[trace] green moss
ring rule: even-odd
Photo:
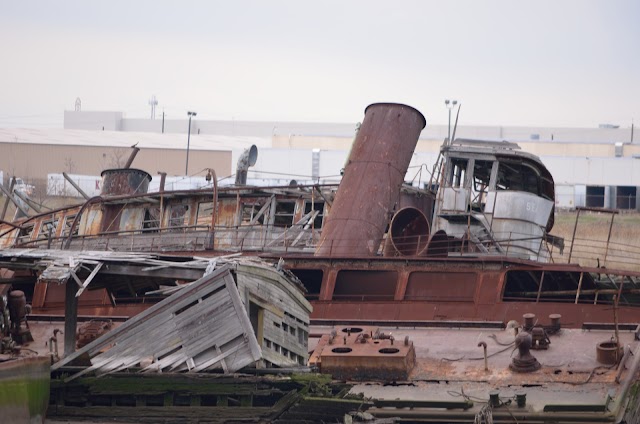
[[[290,377],[292,381],[303,384],[307,384],[313,382],[320,384],[327,384],[331,383],[332,379],[330,375],[325,374],[303,373],[298,374],[292,374]]]
[[[23,379],[17,378],[15,379],[3,380],[0,386],[0,410],[4,407],[21,408],[28,410],[31,416],[44,415],[49,399],[49,380],[45,378],[39,379],[28,378]]]

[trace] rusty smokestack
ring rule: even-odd
[[[126,169],[121,168],[119,169],[109,169],[105,170],[101,173],[102,179],[102,186],[101,195],[105,196],[130,195],[147,193],[149,183],[152,179],[150,174],[142,170],[130,168]]]
[[[376,103],[365,108],[365,117],[354,141],[340,186],[328,217],[323,226],[321,238],[315,256],[371,256],[377,253],[391,215],[399,199],[400,189],[420,134],[426,123],[424,116],[417,110],[407,105],[388,103]]]

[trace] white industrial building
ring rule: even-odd
[[[189,169],[185,175],[188,120],[129,119],[121,112],[66,111],[64,115],[64,129],[22,129],[0,128],[0,172],[6,182],[11,174],[28,180],[51,179],[65,171],[79,180],[85,179],[95,188],[95,179],[102,170],[117,165],[122,158],[128,156],[130,146],[135,144],[142,149],[133,166],[144,169],[154,176],[160,171],[168,172],[177,188],[202,184],[208,167],[215,169],[222,184],[232,181],[237,159],[243,150],[254,144],[259,148],[258,162],[249,172],[249,182],[260,184],[272,182],[338,182],[355,133],[356,123],[322,123],[219,121],[191,119]],[[559,128],[471,126],[459,125],[455,137],[517,142],[525,151],[538,155],[550,170],[556,183],[556,206],[562,208],[589,206],[636,210],[640,205],[636,201],[640,179],[640,141],[634,139],[633,128],[619,128],[607,125],[596,128]],[[442,142],[447,136],[448,126],[428,124],[422,133],[407,176],[416,186],[427,182]],[[58,177],[53,187],[69,189]]]

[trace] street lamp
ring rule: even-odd
[[[448,134],[447,141],[449,145],[451,142],[451,110],[458,104],[457,100],[453,100],[451,101],[447,99],[445,101],[445,105],[448,110]]]
[[[192,117],[196,117],[197,113],[192,111],[188,111],[189,120],[188,127],[188,138],[187,149],[186,160],[185,171],[185,175],[188,175],[188,165],[189,157],[190,137],[191,123]]]

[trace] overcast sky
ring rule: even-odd
[[[200,119],[356,122],[362,119],[364,109],[369,103],[384,101],[408,103],[420,110],[431,124],[445,124],[448,118],[443,99],[458,99],[462,104],[460,124],[589,127],[608,122],[629,128],[633,118],[640,122],[640,1],[543,0],[385,1],[172,1],[0,0],[0,126],[62,127],[63,110],[73,110],[76,97],[81,98],[83,110],[118,110],[132,118],[150,116],[149,97],[157,95],[159,115],[164,109],[169,119],[185,118],[187,110],[196,110]]]

